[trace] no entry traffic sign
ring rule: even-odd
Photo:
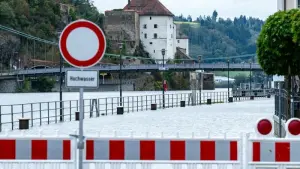
[[[59,44],[61,54],[66,61],[70,64],[75,67],[82,68],[87,68],[95,65],[101,60],[105,53],[106,45],[106,41],[105,36],[101,28],[92,22],[85,20],[78,20],[71,23],[65,27],[61,34]]]

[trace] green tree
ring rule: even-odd
[[[32,88],[38,91],[39,92],[51,92],[53,87],[54,87],[55,83],[55,80],[53,78],[42,76],[43,77],[38,77],[36,81],[32,82]]]
[[[293,9],[288,11],[280,11],[268,17],[265,24],[262,29],[257,41],[257,50],[258,60],[265,73],[269,75],[285,75],[286,88],[288,92],[288,97],[290,97],[291,87],[291,75],[297,75],[300,70],[300,59],[299,54],[300,46],[293,41],[293,36],[295,41],[295,38],[292,30],[293,22],[293,17],[300,11],[297,9]],[[287,112],[287,117],[289,120],[290,116],[289,109],[285,112]]]
[[[1,24],[5,24],[10,26],[14,26],[15,24],[15,13],[11,6],[10,6],[8,2],[3,2],[5,1],[1,2],[0,3],[0,22]]]
[[[300,10],[296,9],[286,11],[279,11],[272,15],[267,19],[265,24],[258,38],[257,43],[257,50],[258,60],[261,66],[265,72],[269,75],[289,75],[289,67],[291,68],[290,72],[292,76],[293,75],[298,73],[300,69],[299,62],[299,56],[297,55],[299,50],[299,46],[293,41],[292,24],[292,16],[296,14]]]

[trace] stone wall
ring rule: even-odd
[[[0,80],[0,93],[16,93],[17,91],[18,86],[18,82],[15,80]],[[84,91],[95,91],[93,92],[102,91],[119,91],[119,85],[117,84],[100,84],[98,89],[87,89]],[[134,84],[132,83],[126,83],[128,84],[123,84],[122,87],[124,91],[134,91]],[[65,84],[63,84],[62,89],[65,92],[75,92],[80,90],[78,89],[72,89],[66,88]],[[57,81],[53,89],[51,90],[54,92],[59,92],[59,81]]]
[[[108,91],[119,91],[119,85],[117,84],[100,84],[98,89],[85,89],[85,91],[90,92]],[[132,84],[123,84],[122,87],[123,91],[134,91],[134,85]],[[63,84],[62,89],[63,92],[76,92],[78,91],[79,93],[79,89],[74,89],[66,88],[65,84]],[[51,90],[54,92],[59,92],[59,83],[58,81],[55,85],[55,87]]]
[[[135,49],[139,44],[140,37],[139,36],[139,15],[134,11],[106,11],[105,13],[104,30],[106,35],[107,41],[108,39],[111,43],[112,50],[118,51],[119,47],[118,43],[125,42],[126,48],[126,53],[130,54],[134,54]]]

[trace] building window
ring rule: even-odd
[[[172,28],[171,24],[170,27],[171,28]]]
[[[171,34],[171,38],[173,38],[173,34]]]
[[[158,25],[156,24],[154,24],[154,28],[158,28]]]
[[[152,42],[148,43],[152,45],[153,43]]]
[[[147,34],[145,32],[144,37],[146,40],[147,38]]]
[[[144,26],[144,29],[147,29],[147,24],[144,24],[143,28]]]
[[[155,54],[155,49],[154,52]]]
[[[300,0],[298,0],[297,3],[297,7],[300,8]]]
[[[158,34],[154,33],[154,39],[157,39],[157,35]]]
[[[152,17],[150,17],[150,20],[152,20]]]
[[[180,43],[180,40],[177,40],[178,43]]]

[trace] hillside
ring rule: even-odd
[[[0,24],[11,27],[13,28],[41,38],[44,38],[49,40],[58,38],[57,31],[61,31],[67,23],[80,18],[85,18],[90,20],[102,26],[103,22],[103,14],[100,14],[96,8],[89,1],[83,0],[34,0],[30,1],[26,0],[0,0]]]
[[[93,6],[89,1],[83,0],[11,0],[0,0],[0,25],[8,27],[38,37],[48,40],[57,42],[59,37],[59,32],[70,22],[82,18],[88,19],[96,23],[101,26],[103,25],[103,21],[104,15],[99,13],[96,7]],[[0,67],[7,67],[11,58],[14,62],[18,57],[10,53],[18,53],[21,58],[26,54],[26,46],[28,42],[24,37],[24,39],[19,36],[15,36],[0,29],[0,47],[1,51],[0,56],[1,56]],[[35,53],[38,59],[46,53],[53,51],[50,45],[45,48],[44,44],[40,43],[36,43],[35,49]],[[59,53],[57,52],[54,58],[59,59]],[[28,47],[32,47],[32,45]]]
[[[175,18],[176,23],[179,25],[179,29],[185,34],[188,35],[190,42],[190,55],[193,57],[197,57],[198,55],[202,55],[208,58],[225,58],[229,56],[233,56],[256,53],[256,39],[259,33],[264,22],[262,20],[250,17],[242,16],[234,18],[234,20],[229,19],[225,19],[218,17],[217,11],[214,11],[212,16],[200,16],[193,21],[191,17],[177,16]],[[244,58],[240,59],[236,59],[231,61],[238,62],[244,61],[250,58]],[[212,62],[225,61],[224,60],[208,60],[205,62]]]

